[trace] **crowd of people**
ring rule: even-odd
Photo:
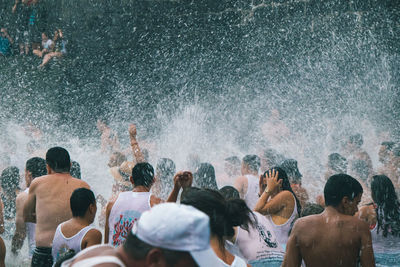
[[[0,56],[10,56],[15,54],[24,55],[32,55],[41,59],[41,64],[38,66],[41,68],[48,64],[53,58],[62,58],[67,52],[67,43],[61,28],[55,28],[52,37],[49,31],[47,23],[42,23],[43,18],[41,4],[39,0],[15,0],[14,5],[10,9],[15,20],[15,26],[12,33],[6,28],[1,26],[0,30]]]
[[[400,258],[400,204],[398,198],[400,186],[400,144],[389,141],[382,142],[379,152],[380,167],[375,170],[369,155],[363,148],[363,135],[356,134],[349,137],[343,152],[329,154],[327,161],[324,190],[315,199],[311,198],[307,187],[302,184],[302,176],[297,161],[268,148],[258,155],[249,154],[240,159],[236,155],[224,159],[224,173],[218,177],[212,164],[199,161],[200,156],[190,155],[189,170],[177,171],[174,161],[169,158],[159,158],[155,170],[149,162],[149,153],[138,143],[136,125],[129,125],[130,149],[122,149],[116,132],[100,120],[97,125],[101,135],[101,152],[110,156],[108,166],[114,179],[109,200],[95,194],[81,173],[79,163],[71,161],[69,152],[60,146],[47,149],[45,158],[33,157],[27,160],[25,166],[25,190],[19,190],[20,178],[19,168],[8,165],[1,173],[1,195],[0,232],[3,238],[11,241],[11,254],[20,255],[25,238],[28,242],[31,266],[96,266],[102,264],[109,266],[231,266],[235,267],[258,266],[333,266],[375,266],[375,262],[385,266],[396,266]],[[0,260],[3,266],[6,251],[3,239],[0,239]],[[92,223],[98,218],[100,229]],[[132,154],[132,160],[128,161],[128,154]]]

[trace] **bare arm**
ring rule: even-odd
[[[23,192],[18,195],[16,201],[16,227],[14,235],[12,241],[12,252],[15,254],[19,253],[18,252],[21,248],[25,239],[26,235],[26,231],[23,213],[24,204],[27,197],[27,194]]]
[[[24,204],[23,215],[24,220],[25,222],[29,222],[36,223],[36,188],[38,184],[39,179],[35,179],[31,184],[29,189],[29,193],[27,199]]]
[[[179,172],[175,174],[174,179],[174,187],[167,200],[167,202],[176,202],[181,188],[184,189],[190,187],[191,187],[193,180],[193,175],[192,173],[188,171],[183,171],[185,172]]]
[[[82,250],[86,248],[94,245],[101,244],[102,239],[102,235],[100,231],[96,229],[92,229],[88,231],[85,236],[84,239],[81,244],[81,248]]]
[[[133,154],[135,158],[137,163],[145,162],[144,157],[141,151],[138,143],[136,137],[137,132],[136,127],[133,123],[129,127],[130,142]]]
[[[289,237],[286,248],[286,251],[282,267],[297,267],[301,266],[302,257],[299,246],[297,235],[299,231],[298,228],[298,222],[296,222]]]
[[[372,244],[372,239],[370,231],[368,225],[364,222],[358,222],[362,225],[359,228],[361,232],[361,241],[360,258],[361,266],[364,267],[375,267],[375,262]]]
[[[243,176],[242,176],[240,177],[239,177],[235,180],[234,185],[234,186],[238,191],[241,199],[244,199],[245,195],[244,188],[245,179],[247,179]]]
[[[107,244],[109,243],[109,219],[111,210],[115,202],[116,201],[111,201],[113,202],[109,202],[106,207],[106,219],[105,224],[104,239],[104,243]]]

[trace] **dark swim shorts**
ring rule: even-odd
[[[34,267],[52,267],[53,263],[52,252],[52,248],[50,247],[36,247],[33,254],[32,259],[31,266]]]

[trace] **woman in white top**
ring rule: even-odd
[[[251,211],[247,206],[244,201],[240,199],[228,200],[228,201],[217,191],[209,189],[189,188],[182,193],[181,200],[182,204],[190,205],[194,207],[208,215],[210,219],[210,229],[211,231],[210,244],[216,254],[221,261],[222,266],[243,267],[249,266],[244,259],[241,258],[230,253],[225,247],[225,241],[232,238],[235,234],[234,226],[241,226],[248,231],[249,227],[249,224],[252,224]]]
[[[266,171],[264,175],[260,177],[260,194],[261,196],[253,210],[267,216],[268,221],[269,219],[273,227],[279,243],[285,247],[288,239],[289,233],[296,219],[300,216],[301,206],[299,201],[292,190],[288,177],[284,170],[278,167],[275,167],[267,171]]]

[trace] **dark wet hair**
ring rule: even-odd
[[[194,178],[195,186],[196,186],[203,189],[209,189],[218,190],[218,189],[214,167],[209,163],[201,163],[199,167],[195,173],[194,174]]]
[[[256,155],[245,155],[247,156],[243,157],[242,162],[252,171],[258,172],[258,171],[260,167],[261,161],[260,163],[260,158]]]
[[[182,204],[190,205],[194,207],[208,215],[210,219],[210,226],[211,234],[217,237],[222,244],[224,237],[230,237],[234,236],[234,228],[232,227],[239,226],[248,231],[250,225],[252,225],[255,218],[253,213],[242,199],[234,199],[226,200],[218,191],[207,189],[194,190],[189,188],[181,201]]]
[[[286,171],[279,167],[275,167],[268,170],[264,173],[264,177],[266,177],[268,172],[271,171],[271,172],[274,170],[278,172],[278,181],[281,180],[283,180],[282,185],[282,190],[286,190],[291,192],[294,197],[295,197],[298,215],[299,216],[300,216],[302,207],[301,206],[300,202],[297,197],[295,193],[293,191],[291,187],[290,182],[286,173]]]
[[[347,162],[346,158],[342,156],[338,153],[333,153],[328,156],[328,165],[334,172],[338,173],[342,173],[346,174],[347,172]]]
[[[173,178],[176,171],[176,166],[172,159],[166,158],[162,158],[158,160],[156,168],[156,174],[161,186],[161,195],[165,198],[169,192],[171,192],[173,185]]]
[[[9,193],[15,191],[19,186],[20,178],[19,169],[15,166],[10,166],[3,170],[1,174],[1,186],[3,190],[7,193]]]
[[[56,173],[69,172],[71,167],[71,163],[70,156],[67,150],[61,147],[53,147],[48,150],[46,154],[46,162],[52,170],[56,172]]]
[[[350,143],[356,145],[359,149],[363,144],[363,136],[359,133],[352,135],[349,137],[349,141]]]
[[[85,188],[79,188],[74,190],[70,198],[70,205],[73,217],[84,217],[84,216],[90,205],[95,203],[96,199],[93,192],[89,189]]]
[[[396,236],[400,236],[400,204],[392,182],[387,176],[383,175],[376,175],[372,177],[371,187],[372,197],[375,204],[377,205],[376,210],[378,224],[377,228],[378,234],[381,229],[383,231],[383,235],[385,238],[389,234]]]
[[[219,191],[222,196],[227,200],[234,199],[240,199],[240,195],[237,189],[232,186],[223,186]]]
[[[70,172],[70,175],[75,178],[80,179],[81,179],[81,171],[80,164],[78,162],[74,161],[72,161]]]
[[[240,166],[241,162],[239,158],[236,156],[232,156],[230,157],[224,159],[224,160],[232,165],[235,165]]]
[[[351,201],[358,195],[363,192],[361,184],[354,178],[349,175],[345,174],[335,174],[329,178],[325,185],[324,190],[324,194],[325,202],[326,206],[330,206],[337,207],[341,202],[344,197],[348,197]]]
[[[154,181],[154,170],[151,164],[147,163],[148,162],[144,162],[142,163],[137,163],[132,170],[132,177],[135,186],[144,186],[148,188],[150,188]]]
[[[25,166],[26,170],[30,172],[32,175],[33,180],[34,178],[42,176],[47,174],[46,161],[42,158],[38,157],[34,157],[32,158],[31,158],[27,161]]]
[[[307,203],[303,208],[301,213],[301,217],[305,217],[311,215],[319,214],[323,212],[324,211],[324,207],[318,204],[314,203]]]
[[[388,151],[392,151],[396,144],[395,142],[389,141],[385,141],[381,143],[381,146],[385,146]]]
[[[285,159],[280,166],[286,173],[288,175],[290,183],[300,184],[301,182],[302,175],[298,169],[298,164],[296,160],[294,159]]]
[[[267,163],[267,164],[270,168],[273,167],[277,166],[284,160],[284,156],[278,153],[275,149],[269,148],[265,150],[264,149],[263,156]]]

